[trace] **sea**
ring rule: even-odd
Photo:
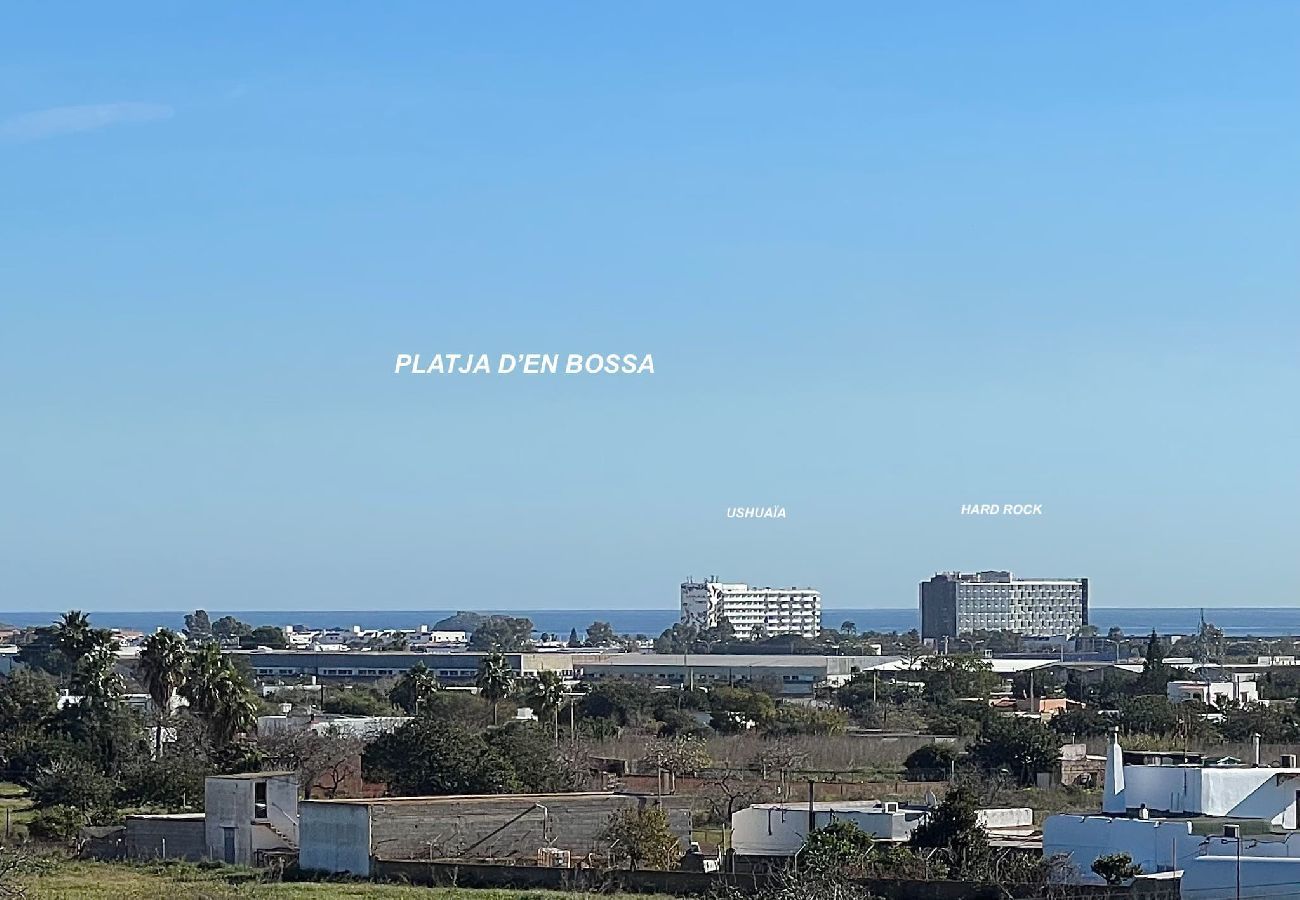
[[[291,625],[314,629],[360,626],[366,629],[411,629],[433,624],[455,613],[447,610],[273,610],[207,609],[212,621],[226,614],[253,625]],[[537,633],[552,633],[567,637],[572,628],[581,632],[596,620],[608,622],[619,634],[656,636],[679,619],[675,608],[617,610],[553,609],[479,611],[531,618]],[[1194,633],[1200,625],[1201,610],[1193,608],[1092,607],[1089,620],[1103,632],[1116,625],[1127,634],[1143,634],[1155,630],[1162,635]],[[1204,609],[1205,619],[1232,636],[1300,636],[1300,608],[1220,607]],[[852,622],[859,631],[903,632],[920,626],[917,608],[875,608],[825,608],[822,617],[824,627],[838,628],[845,622]],[[186,611],[87,611],[93,626],[147,632],[163,627],[179,630],[183,627]],[[49,624],[57,617],[53,612],[0,611],[0,623],[22,627]]]

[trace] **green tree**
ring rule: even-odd
[[[534,723],[516,722],[484,732],[484,739],[488,746],[510,765],[515,774],[518,789],[530,793],[557,793],[578,790],[585,784],[585,768],[573,763],[553,746],[541,728]]]
[[[1157,632],[1153,629],[1149,637],[1144,657],[1143,670],[1132,684],[1131,691],[1135,696],[1150,695],[1165,696],[1168,683],[1175,676],[1172,668],[1164,663],[1164,649]]]
[[[566,694],[566,687],[563,680],[557,672],[548,670],[541,672],[530,681],[527,694],[528,701],[541,716],[551,720],[552,734],[558,744],[558,716]]]
[[[945,852],[952,876],[961,879],[981,879],[987,874],[992,854],[987,832],[979,820],[977,797],[966,785],[958,784],[949,790],[943,801],[932,811],[927,819],[913,831],[908,845],[915,849],[937,849]]]
[[[1130,882],[1136,877],[1144,873],[1141,865],[1135,864],[1129,853],[1121,853],[1099,856],[1091,865],[1092,871],[1099,876],[1110,886],[1121,886]]]
[[[1119,725],[1124,732],[1130,734],[1171,735],[1179,732],[1187,711],[1172,703],[1164,695],[1143,695],[1121,701],[1119,705],[1120,713]]]
[[[575,648],[581,646],[581,642],[575,626],[571,631],[567,644],[568,648]]]
[[[875,845],[873,836],[865,832],[853,822],[838,820],[815,830],[807,836],[798,858],[801,865],[810,871],[822,873],[842,873],[863,868]]]
[[[221,617],[212,624],[212,634],[218,641],[235,640],[246,637],[252,633],[252,627],[230,615]]]
[[[265,647],[273,649],[287,649],[288,641],[283,629],[272,625],[262,625],[252,629],[248,635],[240,637],[241,647],[253,648],[258,647]]]
[[[982,658],[968,655],[944,655],[925,658],[916,674],[925,683],[924,698],[930,703],[944,703],[963,698],[986,698],[1000,685],[1001,679],[992,672],[991,664]]]
[[[533,624],[530,618],[499,616],[490,617],[472,632],[469,641],[469,649],[473,651],[489,651],[497,653],[518,652],[531,649]]]
[[[403,674],[388,693],[388,699],[409,715],[418,715],[427,705],[428,699],[441,688],[436,675],[421,661]]]
[[[1110,717],[1103,715],[1095,709],[1070,709],[1060,712],[1052,718],[1048,724],[1051,729],[1064,736],[1072,736],[1076,739],[1106,735],[1115,722]]]
[[[181,694],[189,702],[190,710],[208,723],[214,743],[221,748],[230,744],[238,733],[252,727],[256,720],[257,705],[251,688],[240,672],[215,644],[207,644],[190,654]]]
[[[174,698],[184,683],[188,666],[188,655],[185,640],[169,629],[162,629],[144,639],[139,658],[139,668],[140,678],[154,705],[155,713],[155,756],[161,755],[164,724],[172,711]]]
[[[580,702],[580,713],[583,718],[608,720],[619,726],[635,724],[643,720],[655,704],[655,694],[649,687],[639,682],[619,679],[599,682],[593,685]]]
[[[367,780],[386,782],[392,795],[439,795],[508,793],[520,790],[518,778],[511,764],[488,745],[483,735],[425,716],[421,716],[371,743],[363,753],[363,771]]]
[[[586,630],[586,644],[590,647],[601,647],[612,646],[618,643],[618,636],[608,622],[594,621]]]
[[[20,648],[17,658],[23,665],[45,671],[59,678],[64,685],[80,690],[73,684],[85,658],[94,655],[102,656],[104,651],[115,652],[118,645],[108,630],[92,628],[87,615],[75,609],[61,615],[52,626],[37,628],[29,641]]]
[[[641,868],[666,869],[675,868],[682,855],[680,841],[671,829],[667,813],[662,807],[648,805],[643,807],[628,807],[613,813],[602,834],[602,840],[607,845],[610,858],[628,861],[629,869]]]
[[[987,772],[1007,770],[1024,785],[1033,785],[1037,773],[1051,771],[1059,760],[1061,739],[1059,735],[1036,720],[1024,718],[996,718],[985,727],[969,751],[971,760]]]
[[[515,682],[515,677],[504,655],[500,653],[493,653],[483,657],[480,661],[475,682],[480,694],[492,705],[494,725],[499,724],[499,703],[513,693]]]
[[[695,651],[699,635],[699,629],[686,623],[677,622],[661,633],[654,643],[655,652],[659,654],[682,654]]]
[[[904,762],[904,767],[910,776],[935,776],[947,777],[958,757],[958,753],[954,745],[933,743],[921,746],[908,755]]]
[[[770,694],[741,687],[716,686],[708,692],[709,707],[713,715],[714,728],[723,732],[732,732],[744,730],[751,726],[765,726],[776,717],[776,703]]]

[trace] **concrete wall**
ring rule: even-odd
[[[299,867],[308,870],[363,876],[371,875],[371,851],[370,806],[365,804],[345,803],[325,801],[304,801],[300,806],[299,836],[300,844]]]
[[[678,897],[691,896],[718,896],[725,885],[735,886],[742,894],[751,895],[769,882],[764,875],[734,876],[672,871],[567,869],[518,866],[400,861],[376,861],[376,876],[416,884],[454,885],[465,888],[547,889],[596,894],[613,891],[660,894]],[[1034,898],[1042,895],[1042,887],[1034,885],[1010,885],[949,881],[921,881],[890,879],[857,882],[872,896],[892,900],[1007,900],[1011,898]],[[1127,888],[1079,886],[1070,893],[1079,900],[1129,900],[1131,894]]]
[[[206,852],[204,818],[200,813],[192,816],[128,816],[126,820],[126,854],[128,858],[139,860],[168,858],[196,861],[204,858]]]
[[[404,798],[370,801],[304,801],[300,806],[301,865],[311,869],[368,875],[368,865],[362,863],[361,841],[365,841],[369,856],[400,860],[461,857],[484,859],[505,858],[534,858],[538,849],[552,845],[581,856],[600,849],[599,837],[614,811],[656,801],[625,794],[572,794],[564,795],[515,795],[427,798]],[[690,833],[690,798],[664,797],[670,825],[685,847]]]
[[[1238,864],[1235,857],[1207,857],[1191,860],[1184,870],[1179,891],[1184,900],[1300,900],[1300,859],[1272,858],[1243,857],[1240,863],[1240,892],[1237,888]]]

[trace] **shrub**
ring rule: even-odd
[[[82,810],[70,805],[61,804],[44,808],[38,811],[28,825],[29,833],[37,838],[65,843],[71,843],[79,837],[81,829],[89,822],[86,813]]]

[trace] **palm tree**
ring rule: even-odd
[[[111,644],[92,648],[78,659],[71,686],[72,693],[81,695],[80,707],[89,710],[103,711],[121,702],[125,689],[124,681],[115,668],[117,661],[116,654]]]
[[[409,714],[419,714],[421,704],[441,688],[435,674],[422,662],[417,664],[402,676],[388,693],[389,700]]]
[[[228,744],[238,732],[248,729],[255,723],[257,707],[250,687],[233,663],[222,655],[218,645],[207,644],[190,655],[181,692],[189,703],[192,711],[206,720],[212,731],[214,742],[220,745]]]
[[[209,714],[209,720],[216,742],[221,746],[229,744],[237,733],[246,731],[256,724],[257,705],[252,690],[242,675],[228,660],[224,666],[216,686],[216,706]]]
[[[539,712],[551,714],[553,731],[557,745],[559,740],[558,729],[558,715],[566,693],[566,687],[561,677],[555,671],[542,671],[531,683],[528,692],[528,700]]]
[[[494,725],[499,724],[499,702],[512,694],[514,686],[514,676],[504,655],[500,653],[491,653],[481,659],[476,680],[480,694],[492,704]]]
[[[71,610],[62,614],[53,626],[55,639],[58,646],[70,659],[76,659],[89,649],[93,632],[86,614],[78,610]]]
[[[155,757],[160,756],[164,721],[171,713],[174,696],[181,688],[185,682],[188,659],[188,653],[184,639],[174,631],[163,629],[145,639],[139,658],[141,679],[156,708]]]
[[[71,610],[61,615],[50,630],[54,646],[62,657],[61,674],[66,678],[74,679],[83,659],[104,649],[116,650],[117,646],[108,630],[92,628],[87,615],[79,610]]]

